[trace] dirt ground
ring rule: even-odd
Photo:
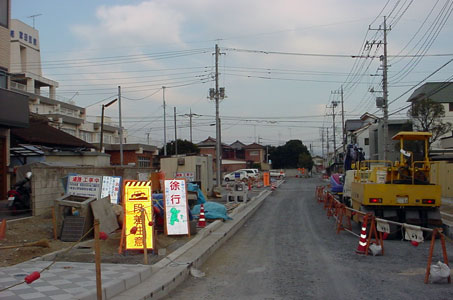
[[[10,266],[60,250],[69,248],[76,243],[72,242],[64,242],[53,239],[53,228],[51,216],[36,216],[12,221],[7,223],[6,235],[4,239],[0,240],[0,267]],[[102,262],[107,263],[143,263],[143,254],[138,251],[130,251],[118,254],[121,232],[117,231],[109,235],[108,239],[101,242],[101,254]],[[167,255],[188,241],[190,237],[182,236],[170,237],[158,232],[155,242],[155,251],[149,253],[149,264],[157,261],[163,257],[157,255],[157,249],[164,249]],[[60,261],[94,262],[94,255],[93,240],[76,245],[71,251],[59,254],[56,259]],[[49,247],[22,247],[23,244],[36,242],[44,240],[48,242]],[[1,249],[6,246],[18,246],[10,249]]]

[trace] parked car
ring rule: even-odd
[[[240,169],[236,171],[244,171],[246,172],[248,177],[250,177],[257,178],[259,174],[259,170],[257,169]]]
[[[275,170],[270,170],[269,173],[270,173],[270,177],[276,177],[280,179],[282,179],[286,177],[286,175],[284,171],[282,170],[277,170],[273,169]]]
[[[229,173],[224,176],[224,181],[229,182],[227,181],[241,180],[249,178],[246,171],[237,170],[239,171],[236,171]],[[238,175],[236,175],[238,172],[239,176],[240,177],[235,177]]]

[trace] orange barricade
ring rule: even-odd
[[[374,243],[381,246],[381,252],[382,256],[384,253],[384,249],[383,242],[382,233],[381,231],[378,239],[378,236],[376,228],[375,216],[371,214],[369,214],[369,218],[371,219],[370,226],[370,230],[368,236],[365,255],[369,254],[368,253],[368,250],[371,243],[371,240],[374,236]]]
[[[329,218],[334,215],[335,209],[336,204],[335,206],[336,201],[332,194],[328,193],[328,201],[327,214],[328,218]]]
[[[442,228],[437,228],[433,229],[431,242],[429,254],[428,259],[428,263],[425,276],[425,284],[427,284],[429,279],[431,263],[435,244],[436,236],[439,235],[441,240],[442,252],[445,264],[449,265],[445,242],[445,238],[442,232]],[[448,283],[451,283],[451,276],[448,276]]]
[[[342,230],[348,229],[346,230],[352,230],[351,218],[351,214],[348,215],[348,212],[350,212],[346,207],[344,204],[339,204],[339,212],[337,218],[337,223],[336,221],[337,227],[337,235]],[[346,219],[347,227],[345,228],[343,220],[343,217],[347,218]]]

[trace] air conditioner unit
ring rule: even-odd
[[[178,157],[177,163],[179,166],[184,165],[185,165],[185,158],[184,157],[180,157],[179,159]]]

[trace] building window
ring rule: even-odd
[[[27,41],[28,39],[28,34],[26,33],[24,33],[24,40]]]
[[[23,32],[20,31],[19,34],[20,39],[23,39]],[[1,1],[2,0],[0,0],[0,1]]]
[[[453,111],[453,103],[449,103],[449,111]]]
[[[139,156],[138,157],[138,167],[143,168],[147,168],[151,166],[150,162],[150,158],[149,157]]]
[[[33,45],[36,45],[37,43],[37,42],[36,38],[33,38]]]
[[[31,43],[32,43],[32,36],[29,35],[28,42]]]
[[[7,0],[0,0],[0,25],[4,27],[8,28],[9,12],[9,1]]]
[[[14,37],[15,33],[14,35],[14,30],[11,30],[10,33],[11,38],[15,38]]]
[[[250,156],[258,156],[259,155],[259,151],[255,150],[251,151],[250,152]]]
[[[364,140],[364,144],[367,145],[369,145],[369,138],[365,138]]]

